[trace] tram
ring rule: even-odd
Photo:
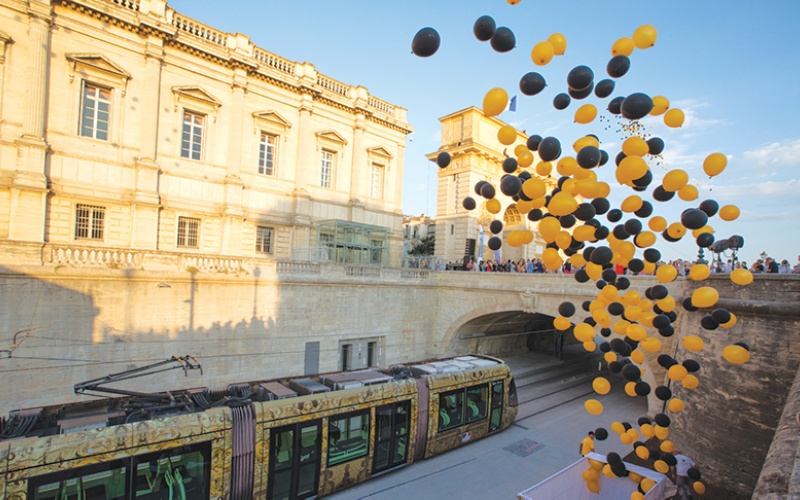
[[[510,370],[501,359],[472,355],[391,366],[384,370],[368,369],[229,385],[225,390],[195,389],[148,394],[105,388],[117,397],[11,412],[8,418],[0,419],[0,498],[38,500],[143,499],[297,499],[322,497],[505,429],[513,422],[517,412],[516,388]],[[76,393],[99,391],[104,379],[76,386]],[[200,367],[188,357],[172,359],[189,368]],[[117,377],[120,381],[136,375]]]

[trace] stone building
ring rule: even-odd
[[[406,135],[411,131],[404,109],[372,96],[365,87],[345,84],[318,72],[312,64],[289,61],[254,45],[246,35],[225,33],[178,13],[161,0],[0,0],[0,246],[1,264],[79,264],[94,260],[104,265],[144,269],[206,267],[221,270],[245,268],[263,258],[327,259],[360,264],[399,265],[402,252],[401,186]]]
[[[495,254],[485,246],[491,234],[488,226],[496,218],[504,223],[503,235],[514,229],[527,229],[534,230],[535,239],[531,244],[518,247],[514,247],[504,244],[499,252],[503,260],[510,259],[514,260],[539,257],[544,249],[545,243],[535,231],[538,224],[530,221],[518,211],[515,200],[498,193],[497,199],[501,202],[501,211],[497,214],[490,213],[486,208],[486,200],[474,192],[474,185],[480,181],[487,181],[497,188],[503,175],[502,162],[508,156],[512,156],[515,146],[526,143],[527,137],[518,132],[518,140],[512,145],[505,147],[497,140],[497,132],[505,123],[496,118],[486,116],[477,107],[471,107],[440,118],[442,126],[442,142],[439,151],[427,155],[433,162],[441,151],[451,154],[451,162],[447,167],[438,169],[438,182],[436,232],[436,254],[448,261],[481,256],[486,260],[495,259]],[[467,197],[472,197],[478,202],[475,210],[466,210],[461,203]],[[550,177],[546,181],[552,187],[557,186],[554,178]],[[481,226],[483,230],[483,252],[481,255]],[[535,162],[539,157],[534,154]]]

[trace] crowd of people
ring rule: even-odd
[[[453,270],[483,272],[538,273],[555,273],[572,274],[576,269],[567,260],[559,270],[547,270],[542,261],[538,258],[513,260],[483,260],[477,261],[474,257],[464,262],[458,262],[440,263],[439,270]],[[714,260],[708,264],[713,274],[728,274],[738,268],[748,269],[753,273],[790,274],[800,274],[800,255],[797,263],[793,267],[786,258],[779,262],[771,257],[756,260],[750,267],[745,261],[740,261],[736,258],[724,260]],[[679,275],[688,276],[690,269],[696,263],[689,260],[678,259],[667,262],[658,262],[656,268],[666,264],[675,267]],[[645,273],[632,273],[621,265],[617,265],[615,269],[618,275],[633,274],[647,274]]]

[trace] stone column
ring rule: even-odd
[[[244,108],[247,89],[247,70],[243,67],[234,67],[231,83],[232,92],[231,113],[228,119],[228,139],[226,165],[228,171],[225,182],[225,204],[223,216],[221,253],[225,255],[241,255],[242,251],[241,238],[241,230],[244,214],[242,206],[242,192],[244,184],[240,176],[242,157],[242,140],[244,124]]]
[[[131,243],[131,248],[148,249],[157,249],[160,200],[158,189],[159,184],[160,168],[157,162],[161,92],[161,76],[164,59],[163,46],[163,38],[151,35],[146,42],[144,54],[145,60],[145,70],[143,76],[142,104],[139,125],[138,143],[140,153],[136,163],[136,183],[133,201]]]
[[[350,196],[351,202],[362,200],[372,195],[369,191],[371,184],[369,159],[366,156],[366,152],[364,146],[364,137],[366,126],[366,119],[364,113],[360,111],[356,114],[354,125],[354,135],[350,175]]]
[[[314,184],[316,179],[318,152],[314,132],[312,128],[313,98],[310,93],[302,93],[299,109],[298,139],[296,161],[294,173],[295,177],[293,229],[292,234],[292,248],[306,248],[312,243],[310,227],[312,222],[311,213],[311,198],[306,187]]]
[[[48,1],[31,0],[28,8],[29,22],[27,65],[26,83],[28,87],[27,108],[23,118],[21,137],[15,141],[17,148],[17,165],[11,181],[11,199],[9,229],[9,240],[44,242],[45,238],[45,223],[47,207],[47,181],[45,173],[48,146],[45,140],[45,125],[48,79],[48,67],[50,48],[50,27],[52,20],[51,6]]]

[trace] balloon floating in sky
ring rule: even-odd
[[[412,42],[412,52],[419,57],[428,57],[436,53],[439,48],[441,40],[439,34],[434,28],[426,27],[418,31]]]

